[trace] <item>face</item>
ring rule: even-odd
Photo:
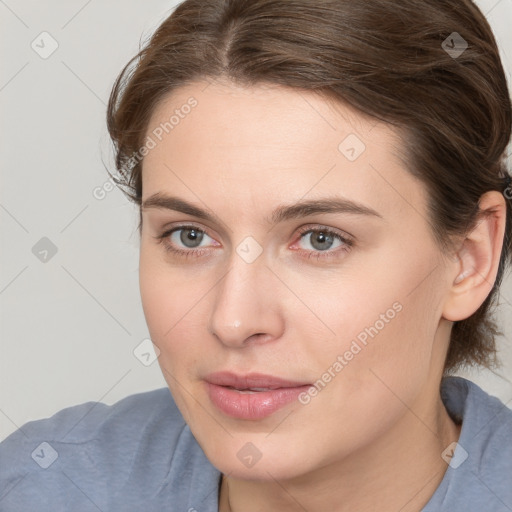
[[[152,340],[160,351],[159,364],[179,409],[211,462],[224,473],[247,479],[292,478],[356,455],[385,438],[405,416],[404,402],[426,412],[438,391],[433,383],[440,373],[447,341],[439,333],[445,281],[442,258],[426,220],[427,197],[423,185],[410,175],[399,156],[400,140],[389,126],[369,120],[343,104],[332,104],[311,93],[270,85],[244,88],[228,83],[197,82],[172,92],[154,111],[147,132],[149,149],[143,164],[143,202],[140,265],[140,287],[144,312]]]

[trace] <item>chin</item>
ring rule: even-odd
[[[296,451],[295,447],[301,443],[288,438],[289,446],[276,436],[274,443],[264,439],[268,434],[263,433],[259,434],[246,434],[236,435],[227,442],[215,442],[211,437],[204,443],[200,443],[208,459],[218,470],[232,478],[244,480],[254,480],[263,481],[284,480],[299,477],[314,468],[306,467],[305,463],[308,459],[307,455]]]
[[[265,481],[269,482],[277,480],[282,481],[300,477],[308,470],[306,469],[302,470],[296,466],[292,466],[285,459],[278,460],[275,456],[270,459],[264,460],[262,459],[253,466],[248,468],[244,467],[239,461],[226,460],[226,456],[216,464],[212,461],[212,464],[224,474],[234,479],[252,481]]]

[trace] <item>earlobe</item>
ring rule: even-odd
[[[498,191],[491,191],[482,196],[479,203],[480,213],[479,219],[475,227],[466,237],[456,256],[456,262],[452,263],[451,284],[443,310],[443,318],[452,321],[458,321],[468,318],[477,310],[487,297],[493,288],[496,278],[503,244],[506,216],[506,206],[504,197]]]

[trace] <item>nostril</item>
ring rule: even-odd
[[[247,341],[253,341],[264,342],[269,341],[270,337],[270,335],[265,333],[256,333],[248,338]]]

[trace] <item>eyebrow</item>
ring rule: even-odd
[[[312,200],[302,201],[289,205],[281,205],[275,208],[270,217],[264,219],[270,224],[276,224],[290,220],[325,213],[343,213],[377,217],[384,218],[381,214],[369,207],[351,200],[335,196]],[[179,212],[212,222],[217,220],[214,215],[203,209],[177,197],[167,195],[160,193],[156,193],[147,198],[142,204],[142,210],[153,208],[165,209]]]

